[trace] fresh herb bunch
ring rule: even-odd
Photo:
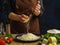
[[[4,36],[9,38],[13,38],[14,37],[10,34],[6,32],[4,35]]]

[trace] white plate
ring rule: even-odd
[[[55,29],[51,29],[46,32],[49,33],[60,34],[60,30]]]

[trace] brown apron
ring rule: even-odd
[[[11,33],[26,33],[27,32],[26,25],[23,23],[15,21],[11,21]],[[32,18],[30,22],[30,27],[29,25],[30,29],[29,32],[36,34],[40,34],[39,26],[39,22],[37,16],[36,18]],[[16,6],[19,1],[17,0],[16,2]],[[17,12],[19,13],[18,10]],[[18,9],[18,6],[17,7]]]

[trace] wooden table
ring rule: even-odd
[[[11,44],[5,44],[8,45],[43,45],[39,43],[41,42],[39,41],[30,43],[26,43],[18,42],[13,41]],[[17,34],[13,34],[14,38],[16,35]],[[58,45],[60,45],[59,43]]]
[[[29,43],[23,43],[17,42],[13,42],[10,44],[5,44],[8,45],[40,45],[39,42]]]
[[[29,43],[28,43],[16,42],[15,41],[10,44],[5,44],[8,45],[40,45],[40,41]],[[13,34],[14,38],[17,34]]]

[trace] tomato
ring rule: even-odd
[[[1,39],[0,41],[0,45],[5,45],[5,40]]]
[[[7,41],[9,43],[13,42],[13,38],[8,38]]]

